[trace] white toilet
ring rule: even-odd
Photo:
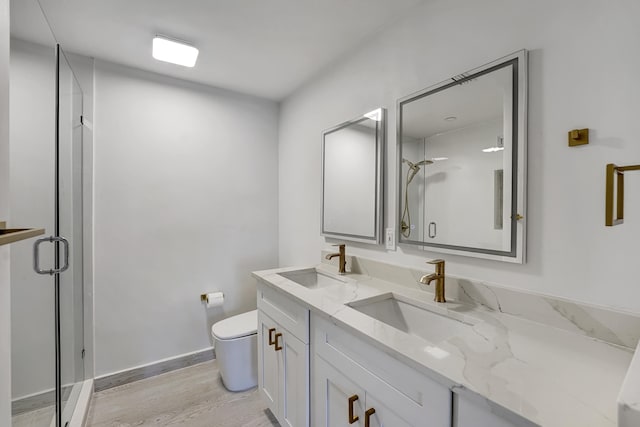
[[[227,318],[214,324],[211,329],[214,342],[216,357],[224,386],[231,391],[243,391],[254,387],[258,384],[257,361],[257,310],[249,312]]]

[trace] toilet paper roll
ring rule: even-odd
[[[212,292],[214,293],[210,293],[206,294],[206,306],[207,308],[214,307],[218,307],[223,305],[224,301],[224,294],[221,292]]]

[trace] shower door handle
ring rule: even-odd
[[[61,273],[67,270],[69,266],[69,244],[67,240],[63,237],[59,237],[49,236],[50,237],[38,239],[34,243],[34,250],[33,254],[34,264],[33,266],[36,273],[44,275],[46,274],[51,275]],[[62,267],[55,269],[43,270],[40,268],[39,255],[39,246],[44,242],[62,242],[64,249],[64,263]]]
[[[437,233],[437,226],[435,222],[430,222],[428,226],[428,237],[431,238],[435,238]]]

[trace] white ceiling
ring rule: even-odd
[[[283,99],[308,80],[354,49],[374,34],[410,12],[410,8],[426,0],[39,0],[58,40],[66,50],[188,80],[278,100]],[[156,61],[151,56],[152,36],[162,34],[191,42],[201,50],[196,68],[189,69]],[[29,18],[13,19],[26,14],[31,0],[12,0],[12,33],[21,38],[33,39],[38,30]]]

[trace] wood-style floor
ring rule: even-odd
[[[232,393],[225,389],[219,377],[216,360],[215,360],[102,391],[95,394],[88,414],[87,427],[144,426],[226,427],[279,427],[278,423],[262,402],[256,388],[244,392]]]
[[[50,406],[48,407],[42,408],[17,415],[12,417],[12,427],[50,427],[52,421],[55,413],[55,406]]]

